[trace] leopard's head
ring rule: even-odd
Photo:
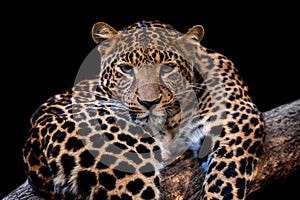
[[[181,99],[186,98],[193,98],[189,92],[192,86],[195,82],[199,82],[195,77],[193,67],[181,50],[180,45],[184,41],[199,43],[203,36],[204,31],[202,27],[198,25],[193,27],[185,34],[181,34],[169,25],[156,22],[148,22],[142,21],[126,28],[120,31],[116,30],[106,23],[100,22],[94,25],[92,31],[92,35],[95,42],[99,44],[98,48],[101,58],[101,65],[100,84],[103,88],[110,96],[110,98],[124,105],[129,112],[133,121],[140,122],[155,122],[156,126],[166,125],[170,128],[176,127],[180,122],[182,110]]]

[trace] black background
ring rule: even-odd
[[[112,5],[92,4],[88,6],[80,4],[58,5],[22,5],[18,4],[7,7],[8,14],[2,17],[2,47],[5,51],[2,58],[1,76],[2,96],[1,123],[1,178],[0,197],[4,196],[24,182],[25,176],[23,171],[21,149],[24,142],[29,125],[29,118],[36,108],[52,95],[62,92],[73,84],[78,70],[84,59],[95,46],[90,36],[90,31],[93,24],[99,21],[103,21],[118,29],[140,20],[158,20],[173,25],[178,31],[183,32],[194,25],[199,24],[203,25],[205,29],[205,35],[201,45],[217,50],[232,60],[239,70],[242,77],[249,86],[251,96],[261,111],[265,111],[300,98],[299,88],[300,84],[298,69],[299,36],[296,6],[287,3],[283,4],[262,5],[258,4],[222,4],[214,2],[210,5],[205,5],[199,1],[197,6],[190,2],[182,2],[175,8],[162,6],[152,1],[132,4],[112,2]],[[294,195],[298,195],[299,184],[293,183],[300,178],[299,170],[285,180],[274,183],[251,195],[250,199],[263,199],[267,198],[278,199],[295,199]]]

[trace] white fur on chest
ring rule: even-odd
[[[201,147],[201,141],[204,137],[208,135],[210,130],[209,126],[205,125],[200,128],[199,127],[199,123],[193,124],[189,122],[185,124],[185,125],[178,129],[177,133],[173,134],[164,133],[166,134],[164,135],[159,135],[155,136],[156,140],[162,151],[162,157],[165,163],[165,165],[173,161],[179,156],[185,152],[189,149],[193,151],[195,156],[198,157],[199,155],[199,151]],[[207,148],[207,152],[211,151]]]

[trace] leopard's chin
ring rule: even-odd
[[[130,115],[133,122],[141,126],[147,126],[152,130],[154,135],[160,133],[163,128],[167,120],[166,121],[167,116],[166,112],[163,110],[164,111],[159,111],[152,109],[154,110],[148,110],[142,113],[141,112],[137,113],[131,112]]]

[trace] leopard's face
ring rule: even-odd
[[[152,127],[155,126],[157,132],[162,131],[162,127],[169,127],[173,129],[180,123],[181,111],[180,101],[189,93],[183,92],[189,90],[194,81],[193,72],[193,68],[180,51],[178,47],[178,41],[181,35],[175,30],[157,27],[149,27],[145,30],[141,29],[136,29],[132,28],[126,29],[116,34],[111,38],[102,42],[98,47],[101,58],[101,65],[100,84],[105,88],[109,88],[110,99],[125,107],[132,120],[138,123],[146,123]]]

